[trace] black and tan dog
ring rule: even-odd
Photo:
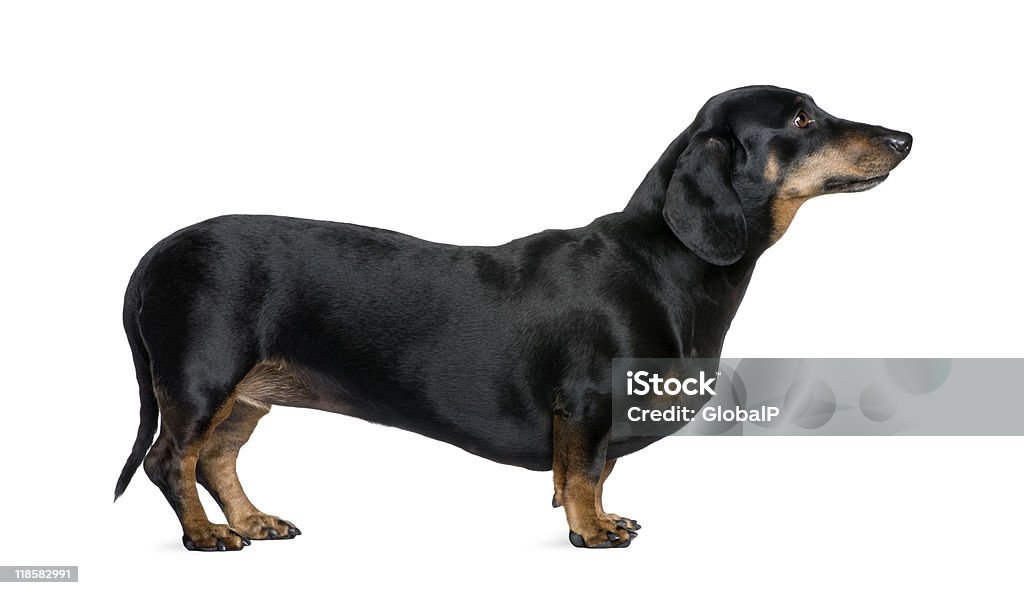
[[[120,496],[141,463],[179,516],[187,549],[236,551],[254,539],[290,538],[300,533],[293,524],[257,510],[244,493],[234,468],[238,451],[273,405],[308,407],[345,414],[423,434],[492,460],[536,470],[554,470],[554,505],[564,505],[573,545],[589,547],[627,546],[640,525],[602,510],[602,487],[617,459],[647,446],[657,438],[610,436],[610,378],[612,357],[717,357],[759,255],[782,236],[802,203],[815,195],[866,190],[879,184],[911,151],[911,135],[836,118],[819,108],[808,95],[763,85],[728,91],[709,100],[689,127],[671,143],[622,211],[604,216],[579,229],[546,231],[496,247],[465,247],[432,243],[390,231],[339,223],[265,216],[225,216],[197,224],[166,237],[144,256],[128,283],[123,318],[140,386],[141,422],[134,447],[115,489]],[[207,488],[222,508],[229,524],[211,524],[199,500],[196,482]]]

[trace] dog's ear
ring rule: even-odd
[[[680,156],[668,186],[662,214],[669,227],[682,243],[702,259],[716,265],[729,265],[739,260],[746,251],[747,231],[741,200],[732,183],[732,149],[729,141],[719,136],[701,134],[694,137]]]

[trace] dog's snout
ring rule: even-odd
[[[889,147],[902,156],[906,156],[910,152],[912,144],[912,137],[910,134],[899,132],[891,134],[887,140]]]

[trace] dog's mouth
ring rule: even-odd
[[[886,173],[884,174],[868,178],[854,179],[847,179],[833,180],[826,182],[824,189],[826,193],[841,193],[860,192],[868,190],[875,187],[880,184],[890,175]]]

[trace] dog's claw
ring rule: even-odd
[[[183,537],[183,544],[185,548],[191,551],[195,551],[197,549],[193,541],[187,538],[188,537]]]
[[[631,530],[627,530],[628,533],[630,537],[630,539],[636,538],[638,535],[639,534],[635,531]]]
[[[251,541],[248,537],[242,536],[242,542],[244,546],[248,546],[251,545]]]
[[[302,534],[302,533],[298,528],[293,526],[289,526],[288,531],[289,538],[290,537],[294,537]]]
[[[634,532],[641,529],[641,525],[636,521],[631,519],[627,519],[623,518],[616,521],[616,526],[623,529]]]
[[[569,535],[569,539],[571,544],[576,547],[583,548],[587,547],[586,543],[584,539],[581,535],[570,530]]]
[[[216,543],[216,547],[218,551],[226,551],[226,546],[222,539],[218,539]]]
[[[558,508],[561,506],[560,505],[557,498],[557,493],[552,496],[551,504],[553,508]]]
[[[630,544],[632,536],[635,536],[635,533],[631,532],[630,539],[623,539],[614,532],[607,532],[607,540],[591,546],[587,545],[585,539],[579,534],[570,530],[569,535],[569,540],[572,545],[579,548],[600,549],[627,547]]]
[[[275,539],[279,537],[279,533],[274,529],[273,528],[269,528],[268,530],[268,534],[271,539]]]

